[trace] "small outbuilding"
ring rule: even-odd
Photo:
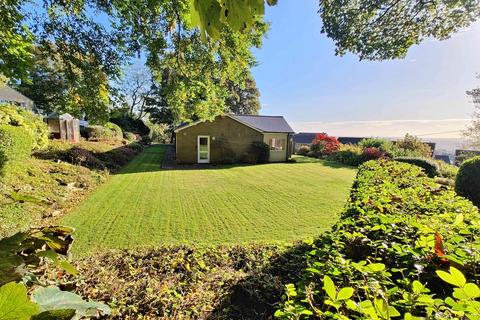
[[[226,163],[242,161],[248,153],[254,142],[263,142],[270,147],[269,162],[285,162],[291,157],[293,130],[282,116],[236,115],[221,115],[210,121],[198,121],[178,127],[175,132],[176,162],[182,164],[207,163]]]
[[[80,121],[67,113],[59,115],[58,113],[52,113],[47,116],[44,119],[53,138],[72,142],[76,142],[80,141]]]

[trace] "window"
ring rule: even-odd
[[[270,150],[276,151],[280,151],[285,150],[285,139],[271,138],[269,141]]]

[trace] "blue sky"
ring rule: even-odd
[[[267,7],[266,18],[272,25],[262,48],[254,52],[260,64],[252,70],[261,94],[262,114],[284,115],[296,130],[323,131],[332,130],[335,135],[360,135],[366,130],[372,135],[396,136],[406,131],[425,135],[438,132],[449,131],[442,136],[455,136],[459,133],[449,133],[464,127],[474,108],[464,91],[480,85],[480,80],[474,76],[480,72],[480,23],[476,24],[444,41],[426,40],[419,45],[411,48],[406,59],[380,62],[360,61],[352,54],[341,57],[335,56],[333,41],[320,33],[321,21],[318,12],[318,0],[297,0],[281,0],[276,7]]]

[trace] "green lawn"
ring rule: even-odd
[[[81,255],[91,250],[110,248],[126,248],[184,243],[207,244],[255,242],[283,242],[306,238],[317,235],[331,226],[347,198],[355,173],[354,169],[319,161],[301,161],[305,158],[297,158],[300,163],[286,163],[249,166],[236,166],[189,170],[159,170],[165,147],[158,145],[149,148],[132,161],[121,173],[113,176],[84,201],[76,210],[64,218],[60,223],[76,227],[75,253]]]

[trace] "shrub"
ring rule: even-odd
[[[30,135],[33,141],[33,150],[38,150],[43,149],[47,147],[49,142],[49,132],[47,127],[43,120],[40,116],[36,115],[29,111],[12,105],[0,105],[0,125],[8,125],[20,127],[24,128]]]
[[[147,135],[151,132],[150,131],[149,127],[140,119],[135,119],[130,116],[126,115],[121,115],[121,116],[110,118],[110,122],[115,124],[119,126],[123,131],[132,132],[136,134],[142,135]]]
[[[123,137],[123,132],[121,128],[117,125],[113,123],[109,122],[107,123],[106,123],[104,127],[112,131],[111,137],[116,140],[121,140]]]
[[[444,162],[444,161],[439,160],[435,160],[439,168],[439,175],[444,178],[455,179],[459,169],[458,167]]]
[[[476,319],[473,299],[459,294],[466,283],[476,292],[480,291],[475,284],[480,280],[478,275],[480,252],[480,219],[477,209],[468,201],[456,195],[451,188],[439,185],[422,173],[421,168],[403,163],[382,160],[367,162],[360,167],[348,201],[337,224],[331,230],[310,243],[304,251],[307,265],[301,281],[286,284],[284,305],[275,314],[280,319],[387,319],[391,317],[401,319],[456,319],[459,305],[470,305],[461,311],[467,315],[458,319]],[[463,273],[451,267],[461,268]],[[453,277],[460,281],[452,281]]]
[[[396,161],[408,163],[422,168],[428,176],[432,178],[436,176],[439,176],[439,166],[434,160],[426,158],[416,157],[398,157],[394,159],[396,160]]]
[[[394,143],[394,156],[397,157],[401,156],[404,157],[432,157],[432,150],[429,145],[423,142],[417,137],[412,135],[406,134],[404,138]]]
[[[169,125],[165,124],[156,124],[148,122],[147,124],[148,124],[150,130],[150,134],[149,135],[152,141],[152,142],[161,143],[170,143],[172,135]]]
[[[254,142],[251,144],[250,151],[250,155],[251,153],[252,157],[249,162],[258,163],[264,163],[268,162],[270,153],[270,149],[269,145],[263,142],[259,141],[258,142]]]
[[[381,158],[385,155],[382,151],[375,147],[367,147],[369,148],[365,148],[362,153],[362,160],[363,162],[371,160],[377,160]]]
[[[346,145],[341,145],[339,151],[334,154],[330,157],[330,160],[336,161],[344,164],[352,166],[356,166],[360,165],[363,161],[362,153],[362,149],[360,146],[348,144]]]
[[[140,142],[141,143],[144,145],[149,145],[153,142],[152,141],[151,137],[147,135],[148,136],[142,136]]]
[[[93,125],[86,128],[85,127],[85,132],[88,140],[95,141],[102,141],[111,140],[112,138],[112,131],[102,126],[97,125]]]
[[[128,141],[136,141],[137,137],[134,133],[130,132],[124,132],[123,137]]]
[[[455,184],[455,189],[458,194],[463,196],[471,200],[476,206],[480,208],[480,156],[478,156],[464,161],[458,172]]]
[[[7,162],[20,161],[27,159],[31,154],[34,143],[32,138],[30,134],[22,127],[18,127],[7,125],[2,125],[0,128],[0,170],[4,167]]]
[[[384,153],[388,153],[392,151],[393,147],[393,143],[390,141],[385,139],[377,138],[366,138],[368,139],[364,139],[359,142],[359,146],[363,149],[370,148],[376,148],[383,152]]]
[[[327,156],[332,154],[338,151],[340,147],[340,143],[336,137],[328,136],[327,134],[321,133],[322,134],[317,134],[310,147],[311,151],[315,152],[317,157]]]
[[[128,143],[127,147],[135,151],[135,153],[139,153],[143,151],[144,150],[144,146],[141,144],[137,142],[134,142],[129,144]]]
[[[316,153],[314,151],[311,151],[307,152],[307,157],[316,157]]]
[[[308,146],[301,146],[297,151],[296,153],[297,155],[306,156],[310,151],[310,147]]]

